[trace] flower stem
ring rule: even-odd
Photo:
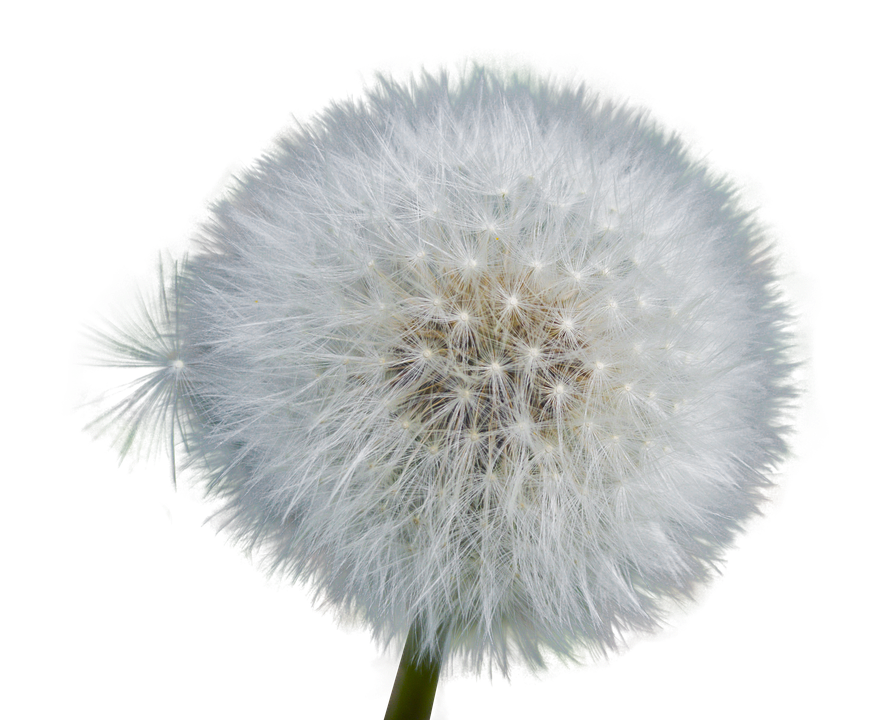
[[[419,657],[421,631],[419,622],[415,621],[410,630],[408,635],[384,720],[426,720],[430,718],[440,672],[445,638],[447,631],[445,626],[440,627],[437,636],[437,644],[434,655]]]

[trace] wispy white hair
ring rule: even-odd
[[[756,221],[740,209],[734,188],[688,157],[683,145],[640,113],[602,101],[588,91],[530,78],[506,77],[478,68],[458,78],[424,75],[406,85],[383,79],[363,100],[334,104],[313,122],[293,128],[215,205],[193,256],[171,275],[164,306],[141,337],[108,337],[123,358],[142,345],[142,364],[156,368],[113,415],[132,429],[144,421],[182,429],[188,461],[201,470],[209,494],[224,499],[223,524],[245,547],[262,553],[272,569],[312,584],[329,605],[363,618],[383,643],[403,636],[414,623],[428,652],[441,626],[450,629],[452,651],[474,667],[507,670],[516,659],[540,668],[546,648],[563,657],[615,648],[623,631],[657,628],[667,599],[685,596],[708,576],[746,519],[758,510],[770,471],[786,451],[783,415],[792,395],[787,309],[778,296],[771,252]]]

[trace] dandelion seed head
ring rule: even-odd
[[[156,397],[157,419],[184,423],[188,461],[206,477],[208,492],[223,500],[222,522],[237,540],[263,553],[274,571],[311,582],[328,605],[360,616],[385,644],[419,621],[425,649],[433,648],[440,625],[450,627],[453,653],[474,668],[542,667],[546,650],[568,659],[583,647],[597,654],[618,647],[622,631],[657,629],[667,602],[703,583],[744,521],[757,511],[769,472],[785,453],[783,414],[792,396],[786,309],[777,296],[771,258],[756,225],[737,207],[733,189],[687,157],[682,145],[640,114],[599,100],[590,93],[535,80],[503,79],[479,68],[461,78],[424,76],[405,86],[383,79],[365,100],[331,106],[318,121],[292,130],[217,204],[185,269],[175,271],[177,323],[165,315],[153,347],[172,337],[177,353],[159,363],[179,379],[158,381],[163,393],[177,387],[178,406]]]

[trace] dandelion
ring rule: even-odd
[[[312,123],[290,130],[214,207],[193,255],[169,274],[162,311],[145,323],[149,333],[105,337],[114,351],[154,370],[112,414],[128,437],[142,428],[171,437],[222,504],[222,522],[233,537],[291,579],[310,581],[327,605],[361,617],[382,643],[409,638],[388,717],[399,717],[399,702],[431,704],[440,663],[453,656],[475,669],[508,671],[515,662],[543,668],[547,651],[561,658],[616,649],[625,631],[656,630],[670,600],[687,596],[707,577],[747,518],[756,513],[770,472],[785,453],[783,415],[792,395],[787,309],[779,299],[770,249],[754,220],[740,209],[732,186],[689,158],[681,143],[639,113],[600,100],[586,91],[528,78],[506,78],[479,68],[459,78],[426,75],[404,85],[383,78],[364,100],[333,105]]]

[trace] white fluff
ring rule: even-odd
[[[175,276],[176,327],[169,311],[156,318],[156,361],[144,352],[142,364],[158,367],[148,378],[156,406],[124,420],[184,424],[187,460],[202,469],[209,494],[225,498],[225,526],[249,548],[261,550],[276,570],[314,585],[326,603],[362,617],[384,643],[404,636],[413,621],[422,622],[427,650],[443,622],[451,627],[451,649],[475,667],[507,669],[517,658],[539,668],[546,648],[568,658],[581,646],[596,652],[616,647],[624,629],[656,629],[665,599],[682,596],[707,578],[745,519],[757,511],[768,472],[785,452],[781,419],[791,396],[787,310],[777,298],[771,258],[758,226],[737,207],[734,188],[688,159],[682,145],[640,114],[602,102],[586,91],[476,70],[459,79],[425,76],[406,86],[384,80],[362,101],[334,105],[313,122],[293,129],[215,206],[196,253]],[[133,341],[122,339],[116,351],[129,358]]]

